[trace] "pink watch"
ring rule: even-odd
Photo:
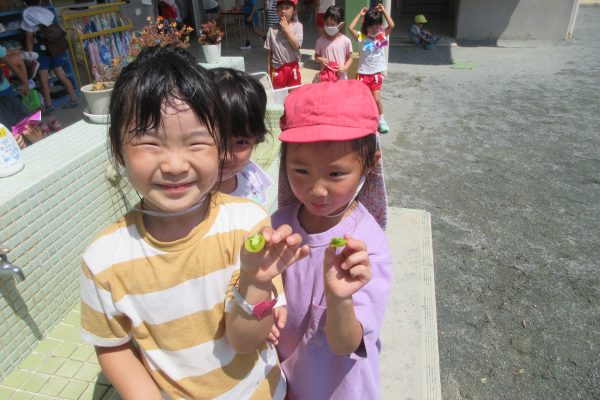
[[[277,306],[281,306],[286,304],[285,300],[285,296],[277,296],[277,291],[274,286],[273,289],[275,297],[270,300],[266,301],[261,301],[254,305],[251,305],[247,303],[240,293],[237,286],[233,285],[233,295],[238,305],[249,315],[253,315],[260,320],[270,314],[273,308]]]

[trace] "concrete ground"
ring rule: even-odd
[[[391,48],[389,73],[382,92],[386,118],[393,130],[382,139],[390,206],[424,209],[431,213],[432,221],[442,393],[443,399],[600,399],[600,285],[599,252],[600,216],[600,127],[598,90],[600,79],[600,7],[581,7],[572,42],[500,42],[498,46],[442,47],[429,51],[403,46]]]

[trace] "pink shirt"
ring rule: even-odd
[[[350,40],[346,35],[341,34],[331,41],[324,37],[319,37],[315,47],[315,55],[324,57],[329,61],[334,61],[340,66],[345,65],[347,58],[351,56],[352,50],[352,45]],[[348,79],[346,71],[339,75],[339,79],[346,80]]]
[[[325,232],[317,234],[307,234],[297,220],[300,202],[278,209],[272,216],[272,226],[276,228],[283,224],[290,224],[293,231],[301,235],[304,243],[310,246],[310,254],[287,269],[283,274],[283,278],[288,310],[287,324],[281,333],[277,348],[280,361],[288,382],[287,400],[334,400],[365,399],[374,400],[380,398],[379,371],[379,354],[381,350],[380,331],[391,288],[392,261],[384,232],[364,206],[360,204],[336,226]],[[339,237],[346,233],[367,243],[372,275],[370,282],[352,296],[355,314],[363,328],[363,341],[355,353],[345,356],[334,354],[330,348],[325,335],[326,301],[324,293],[322,265],[324,252],[332,237]]]

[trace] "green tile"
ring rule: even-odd
[[[82,344],[84,343],[81,338],[80,330],[79,326],[76,327],[74,326],[70,334],[67,336],[66,341],[76,344]]]
[[[23,392],[16,392],[12,398],[9,400],[29,400],[34,399],[34,395],[35,396],[33,393]]]
[[[34,350],[34,352],[39,353],[48,354],[52,354],[52,352],[63,342],[53,339],[49,338],[45,338],[47,339],[42,340]]]
[[[74,400],[79,399],[82,394],[88,386],[88,382],[69,381],[63,390],[60,394],[60,398],[62,398],[70,400]]]
[[[21,386],[31,374],[31,372],[18,369],[14,369],[2,382],[2,385],[10,388],[17,389],[21,387]]]
[[[76,361],[67,359],[57,371],[55,375],[61,376],[66,378],[70,378],[74,377],[79,370],[84,366],[83,362]]]
[[[69,358],[73,360],[84,361],[88,360],[90,356],[90,355],[95,354],[95,348],[89,345],[80,345],[72,354]]]
[[[0,398],[5,399],[9,399],[15,392],[15,390],[11,388],[2,386],[0,386]]]
[[[79,399],[82,400],[101,400],[104,395],[108,390],[110,386],[98,384],[90,384],[86,389]]]
[[[36,371],[40,366],[47,358],[47,356],[45,355],[34,353],[32,353],[28,356],[27,356],[19,366],[20,369],[31,371]]]
[[[59,377],[54,376],[49,379],[37,393],[53,397],[57,397],[60,392],[64,389],[68,382],[66,379]]]
[[[50,356],[40,367],[37,371],[43,373],[47,374],[52,375],[61,367],[65,360],[64,359],[60,357]]]
[[[98,375],[101,371],[99,364],[84,363],[82,367],[75,373],[74,378],[82,380],[89,382],[95,382]]]
[[[33,393],[37,393],[48,380],[49,376],[42,374],[32,374],[23,385],[21,389],[25,391],[28,391]]]
[[[53,353],[53,355],[65,358],[69,358],[72,353],[77,349],[78,345],[68,342],[63,342]]]
[[[111,384],[109,380],[101,370],[99,374],[98,374],[96,382],[102,384],[104,384],[110,386]]]
[[[80,327],[81,315],[79,312],[75,311],[71,311],[62,321],[62,323],[68,325],[76,327]]]

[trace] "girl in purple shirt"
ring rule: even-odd
[[[391,286],[392,261],[383,229],[386,221],[386,199],[376,134],[378,125],[378,110],[369,89],[360,82],[352,80],[307,85],[295,90],[286,99],[280,139],[282,143],[281,166],[279,181],[279,210],[272,215],[273,228],[288,223],[310,248],[310,254],[286,270],[283,275],[288,311],[287,323],[278,333],[278,352],[288,383],[287,399],[376,399],[380,397],[379,376],[380,331]],[[333,238],[344,238],[345,246],[333,247]]]

